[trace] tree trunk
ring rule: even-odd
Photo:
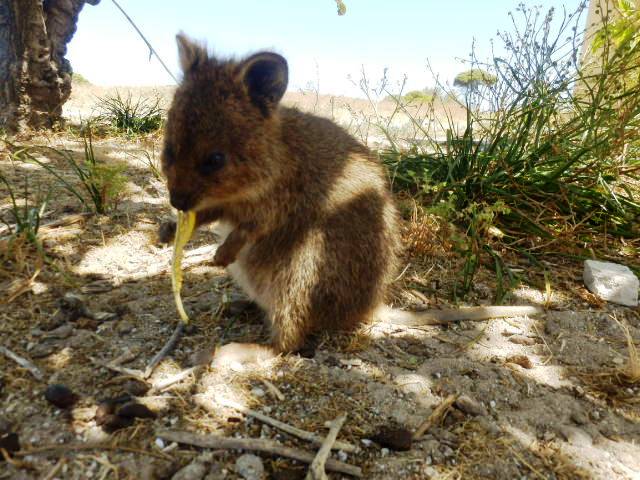
[[[68,43],[75,32],[79,14],[85,3],[96,5],[101,0],[0,0],[0,127],[12,131],[17,131],[27,128],[50,128],[60,121],[62,110],[62,106],[71,93],[71,65],[65,57]]]

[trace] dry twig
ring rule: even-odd
[[[0,352],[15,362],[23,368],[29,371],[36,379],[41,381],[44,379],[44,375],[37,366],[30,361],[20,356],[7,348],[3,346],[0,346]]]
[[[413,439],[416,440],[420,439],[430,428],[439,423],[453,403],[456,401],[459,395],[452,394],[445,398],[432,412],[429,416],[416,430],[413,435]]]
[[[243,439],[227,437],[223,437],[215,435],[202,435],[189,432],[179,431],[160,431],[155,434],[165,440],[178,443],[197,446],[203,448],[219,449],[246,450],[257,451],[269,454],[290,458],[306,463],[312,463],[314,459],[315,455],[310,452],[284,446],[277,442],[265,439]],[[326,468],[329,470],[357,477],[362,477],[362,472],[360,468],[346,463],[331,459],[327,459]]]
[[[303,430],[297,428],[261,413],[248,408],[236,402],[223,398],[219,397],[215,399],[217,403],[223,406],[235,409],[244,414],[255,418],[265,423],[281,430],[291,435],[310,442],[315,445],[322,446],[327,439],[319,435]],[[349,453],[357,452],[357,447],[349,443],[340,441],[335,441],[332,448],[338,450],[342,450]],[[207,407],[207,399],[203,399],[206,401],[199,403],[203,406]]]
[[[329,432],[317,454],[310,466],[305,480],[328,480],[325,470],[325,465],[335,442],[339,432],[346,419],[346,414],[342,414],[330,423],[330,428]]]

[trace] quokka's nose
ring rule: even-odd
[[[178,192],[170,192],[170,202],[173,207],[177,209],[182,211],[186,211],[190,210],[193,205],[193,202],[191,196],[187,194]]]

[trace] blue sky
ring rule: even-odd
[[[387,67],[391,78],[397,80],[408,75],[408,89],[418,89],[433,84],[426,66],[427,58],[442,78],[449,81],[464,68],[456,59],[467,57],[474,39],[481,56],[489,55],[490,39],[495,38],[496,30],[510,27],[509,11],[515,9],[520,0],[345,0],[348,14],[338,17],[334,0],[118,0],[172,70],[178,74],[175,34],[182,30],[192,37],[206,40],[210,49],[219,54],[239,56],[260,49],[271,49],[285,55],[290,65],[290,89],[299,89],[318,81],[321,93],[357,95],[359,90],[347,77],[359,79],[362,67],[373,81],[379,79]],[[80,16],[77,33],[70,44],[68,56],[75,70],[94,83],[104,85],[165,85],[174,83],[154,58],[149,62],[147,47],[110,0],[103,0],[96,7],[86,6]],[[526,4],[575,10],[581,0],[538,0]]]

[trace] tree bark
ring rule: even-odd
[[[79,14],[85,3],[96,5],[101,0],[0,0],[0,127],[12,131],[19,131],[28,128],[51,128],[60,121],[63,105],[71,93],[71,82],[72,68],[65,56],[68,43],[75,32]]]

